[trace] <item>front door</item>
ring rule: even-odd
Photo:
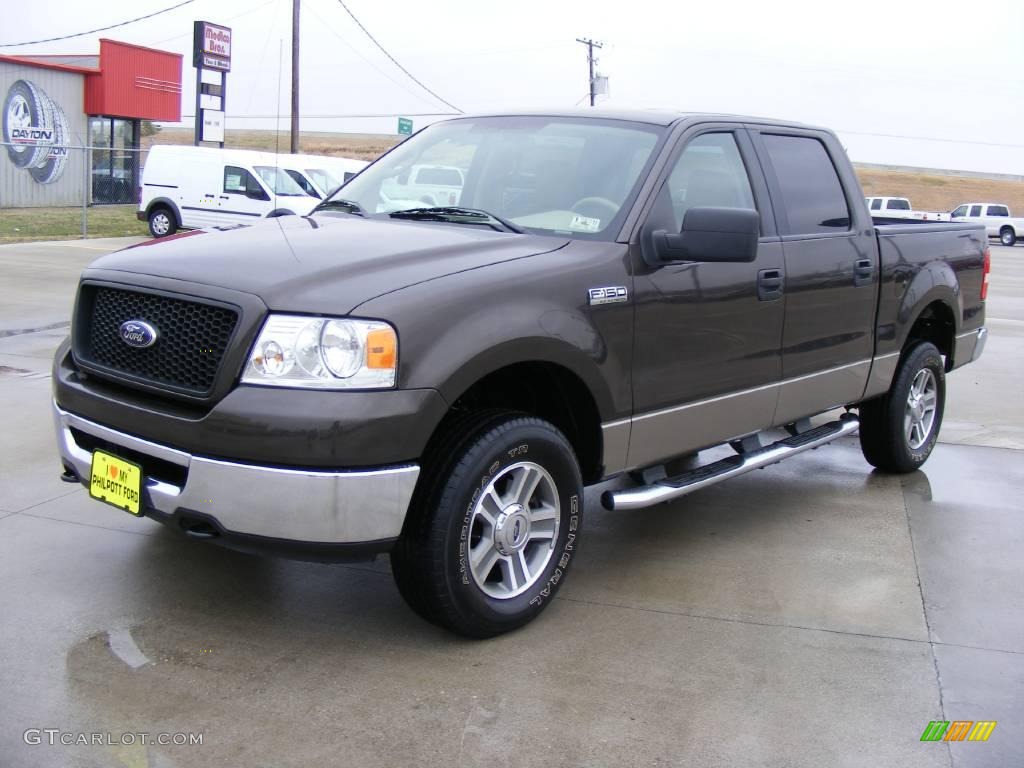
[[[659,230],[679,232],[687,209],[706,206],[757,209],[761,216],[761,236],[756,260],[751,263],[705,263],[685,261],[652,267],[635,253],[635,309],[634,409],[628,461],[630,467],[644,466],[770,426],[774,414],[781,368],[780,352],[784,314],[782,249],[775,228],[768,194],[746,131],[736,125],[694,127],[683,135],[641,230],[641,241],[647,232]]]
[[[858,400],[863,395],[872,363],[878,284],[878,256],[874,230],[859,200],[859,190],[848,164],[842,161],[842,149],[835,140],[819,133],[764,128],[753,132],[773,199],[785,256],[786,288],[786,309],[783,339],[783,377],[775,423],[780,424]],[[836,167],[844,168],[849,176],[841,180]]]
[[[250,224],[270,211],[270,195],[253,173],[243,167],[225,166],[223,189],[218,198],[217,215],[217,224],[226,225],[239,223]]]

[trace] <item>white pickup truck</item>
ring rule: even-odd
[[[985,203],[969,203],[958,206],[952,213],[952,221],[978,223],[984,224],[989,237],[997,237],[1003,246],[1012,246],[1019,241],[1024,241],[1024,218],[1013,218],[1009,209],[1005,204]]]
[[[950,221],[950,214],[941,212],[919,211],[914,210],[908,198],[894,197],[866,197],[865,201],[873,218],[912,219],[926,221]]]
[[[382,188],[386,196],[393,199],[417,200],[428,206],[458,206],[464,183],[464,176],[461,169],[454,166],[432,165],[419,164],[413,166],[395,178],[386,180]]]

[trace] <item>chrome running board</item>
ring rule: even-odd
[[[759,449],[727,458],[648,485],[615,491],[607,491],[602,494],[602,505],[609,510],[634,510],[673,500],[700,489],[753,470],[777,463],[792,456],[828,443],[840,437],[851,434],[859,428],[859,419],[855,416],[846,412],[840,419],[784,439]]]

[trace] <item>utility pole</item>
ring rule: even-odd
[[[590,107],[595,105],[595,82],[594,67],[595,63],[594,54],[594,48],[601,49],[604,45],[591,39],[585,39],[577,38],[576,41],[587,46],[588,50],[589,88]]]
[[[290,141],[291,153],[295,154],[299,152],[299,82],[300,0],[292,0],[292,22],[291,101],[291,137]]]

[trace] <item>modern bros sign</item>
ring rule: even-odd
[[[230,71],[231,51],[231,29],[204,21],[194,21],[194,40],[193,63],[195,67],[225,71]]]

